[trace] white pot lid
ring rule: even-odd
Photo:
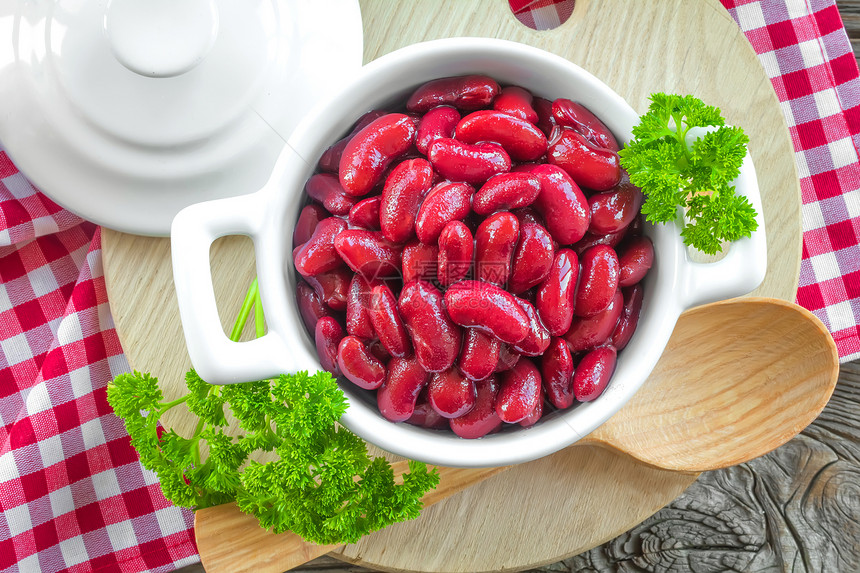
[[[136,234],[168,236],[173,215],[186,206],[200,201],[254,192],[265,184],[278,155],[295,126],[315,104],[329,96],[362,66],[362,17],[356,0],[21,0],[0,5],[0,142],[16,165],[47,195],[74,213],[101,225]]]

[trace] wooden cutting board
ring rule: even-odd
[[[510,14],[506,0],[361,0],[365,37],[365,63],[399,47],[424,40],[455,36],[484,36],[511,39],[555,52],[589,70],[621,94],[639,112],[646,110],[648,94],[659,91],[694,94],[721,108],[729,123],[742,126],[751,137],[750,149],[758,172],[765,213],[769,254],[767,278],[755,294],[793,300],[796,292],[801,254],[800,192],[789,134],[771,84],[745,37],[717,0],[578,0],[572,18],[556,30],[539,32],[524,27]],[[370,567],[394,570],[477,572],[526,568],[554,562],[597,545],[629,529],[677,497],[697,477],[652,469],[602,450],[575,447],[513,469],[429,509],[416,521],[392,526],[340,551],[335,557]],[[173,286],[168,239],[139,237],[103,230],[103,257],[111,307],[123,348],[133,367],[157,374],[167,397],[183,393],[183,374],[189,367]],[[222,323],[228,331],[254,272],[253,251],[249,240],[235,237],[218,240],[210,252]],[[193,424],[186,412],[177,412],[166,423],[189,435]]]

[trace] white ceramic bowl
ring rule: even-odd
[[[595,77],[565,59],[522,44],[494,39],[458,38],[411,45],[373,61],[332,100],[319,106],[295,131],[283,151],[268,183],[255,194],[193,205],[179,213],[171,226],[174,276],[190,358],[200,375],[210,383],[223,384],[274,377],[280,373],[321,369],[312,338],[305,332],[295,300],[295,272],[291,257],[291,232],[303,201],[303,188],[322,152],[345,133],[360,115],[371,109],[397,108],[418,85],[439,77],[479,73],[489,75],[501,83],[520,85],[547,99],[565,97],[582,102],[607,124],[622,144],[628,142],[638,115],[623,99]],[[478,440],[463,440],[450,433],[391,423],[379,415],[374,394],[346,382],[341,385],[351,404],[341,422],[361,437],[390,452],[439,465],[467,467],[494,466],[525,462],[554,452],[586,436],[621,408],[637,391],[656,364],[682,311],[692,306],[747,293],[760,284],[766,271],[766,248],[761,203],[753,165],[747,157],[736,184],[739,191],[748,196],[759,215],[759,228],[750,238],[736,242],[721,261],[705,265],[692,262],[674,225],[646,226],[656,250],[655,263],[644,283],[645,296],[637,332],[619,357],[616,370],[607,390],[595,401],[549,414],[528,430],[515,425]],[[228,234],[248,234],[255,242],[259,283],[269,331],[263,338],[235,344],[224,336],[216,309],[208,255],[211,241]]]

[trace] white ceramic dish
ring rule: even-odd
[[[291,258],[291,232],[303,200],[303,187],[322,151],[339,138],[364,111],[401,104],[415,87],[433,78],[472,73],[487,74],[503,84],[517,84],[547,98],[567,97],[581,102],[607,123],[620,142],[626,143],[639,116],[624,100],[596,78],[565,59],[534,48],[502,40],[465,38],[434,41],[407,47],[373,61],[333,101],[321,106],[296,130],[281,155],[268,183],[254,195],[195,205],[179,213],[171,229],[174,275],[190,357],[203,379],[220,384],[267,378],[283,372],[320,369],[313,342],[304,329],[295,302],[295,272]],[[656,261],[645,282],[645,298],[637,332],[620,357],[608,389],[595,401],[552,413],[528,430],[513,426],[479,440],[463,440],[454,435],[387,421],[378,413],[374,395],[345,382],[341,384],[351,404],[341,422],[364,439],[394,453],[435,464],[470,467],[493,466],[524,462],[555,452],[587,435],[622,407],[643,383],[659,358],[682,311],[696,305],[747,293],[760,284],[766,271],[766,249],[761,202],[752,162],[748,158],[735,185],[748,196],[757,211],[759,228],[751,238],[736,242],[720,262],[704,265],[691,261],[674,224],[646,228],[656,247]],[[229,234],[248,234],[255,242],[258,274],[269,333],[252,342],[233,343],[225,338],[216,312],[208,255],[210,243],[217,237]]]
[[[6,1],[0,11],[0,142],[16,164],[45,194],[78,215],[102,225],[129,233],[166,236],[176,212],[195,202],[255,192],[265,183],[287,138],[312,107],[360,69],[364,42],[358,0],[194,0],[28,1]]]

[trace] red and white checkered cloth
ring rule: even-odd
[[[105,386],[112,377],[128,369],[108,309],[101,258],[99,229],[55,205],[32,187],[0,149],[0,444],[0,572],[110,572],[169,571],[197,561],[190,511],[174,508],[163,498],[153,475],[142,468],[121,423],[106,404]],[[860,140],[860,81],[852,51],[833,0],[776,0],[753,2],[722,0],[756,50],[776,89],[793,136],[803,193],[804,248],[798,302],[816,313],[834,333],[843,361],[860,356],[860,168],[857,151]],[[532,27],[549,28],[564,20],[574,6],[572,0],[510,0],[518,17]]]

